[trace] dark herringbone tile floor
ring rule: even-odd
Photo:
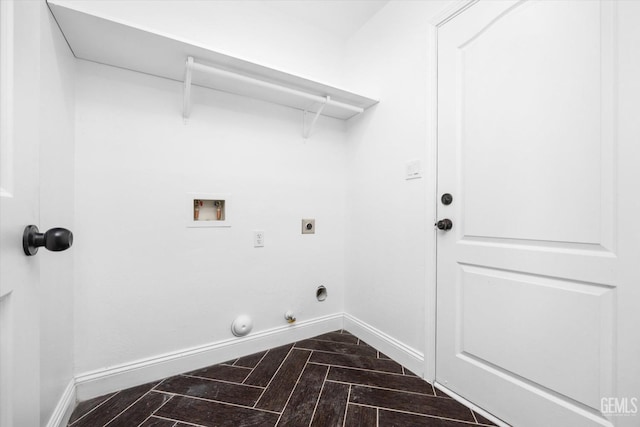
[[[118,427],[259,426],[364,427],[403,426],[464,427],[494,424],[468,408],[448,397],[414,374],[346,331],[336,331],[220,364],[118,392],[79,403],[73,413],[68,426],[77,427]]]

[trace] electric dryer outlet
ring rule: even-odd
[[[315,234],[315,219],[302,219],[302,234]]]

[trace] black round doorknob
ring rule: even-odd
[[[436,227],[441,230],[448,230],[452,229],[453,225],[452,221],[449,219],[442,219],[436,223]]]
[[[446,205],[450,205],[451,204],[453,200],[453,196],[449,193],[445,193],[441,196],[441,200],[442,204]]]
[[[64,251],[73,245],[73,234],[71,231],[64,228],[53,228],[43,233],[39,233],[38,227],[34,225],[30,225],[25,228],[23,235],[23,248],[26,255],[31,256],[36,254],[39,247],[43,246],[50,251]]]

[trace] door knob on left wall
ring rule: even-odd
[[[23,235],[23,248],[26,255],[31,256],[36,254],[39,247],[43,246],[50,251],[63,251],[72,246],[73,240],[73,234],[71,231],[64,228],[52,228],[44,233],[40,233],[37,226],[33,225],[30,225],[25,228]]]

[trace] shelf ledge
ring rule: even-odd
[[[269,100],[275,99],[280,96],[298,98],[303,102],[308,101],[319,105],[315,112],[315,116],[309,128],[305,128],[304,137],[307,138],[314,127],[319,115],[323,112],[324,108],[328,106],[338,109],[342,109],[350,113],[357,114],[364,112],[364,108],[333,100],[329,95],[321,96],[244,75],[196,62],[193,57],[188,57],[185,66],[184,95],[183,118],[188,119],[190,115],[191,105],[191,85],[193,84],[194,72],[198,72],[207,75],[217,77],[220,85],[226,80],[232,82],[255,88],[256,93],[260,93],[264,96],[255,95],[256,98],[265,98]],[[311,110],[304,108],[305,113]],[[249,91],[253,89],[245,89]]]
[[[191,112],[192,86],[199,86],[250,97],[301,110],[316,115],[308,128],[303,121],[303,135],[309,137],[320,115],[347,120],[379,102],[375,98],[363,96],[331,85],[325,84],[218,52],[201,45],[105,16],[100,16],[83,7],[83,2],[74,2],[63,0],[48,0],[48,5],[74,54],[78,58],[179,81],[184,84],[184,94],[183,117],[188,118]],[[192,58],[191,66],[187,58]]]

